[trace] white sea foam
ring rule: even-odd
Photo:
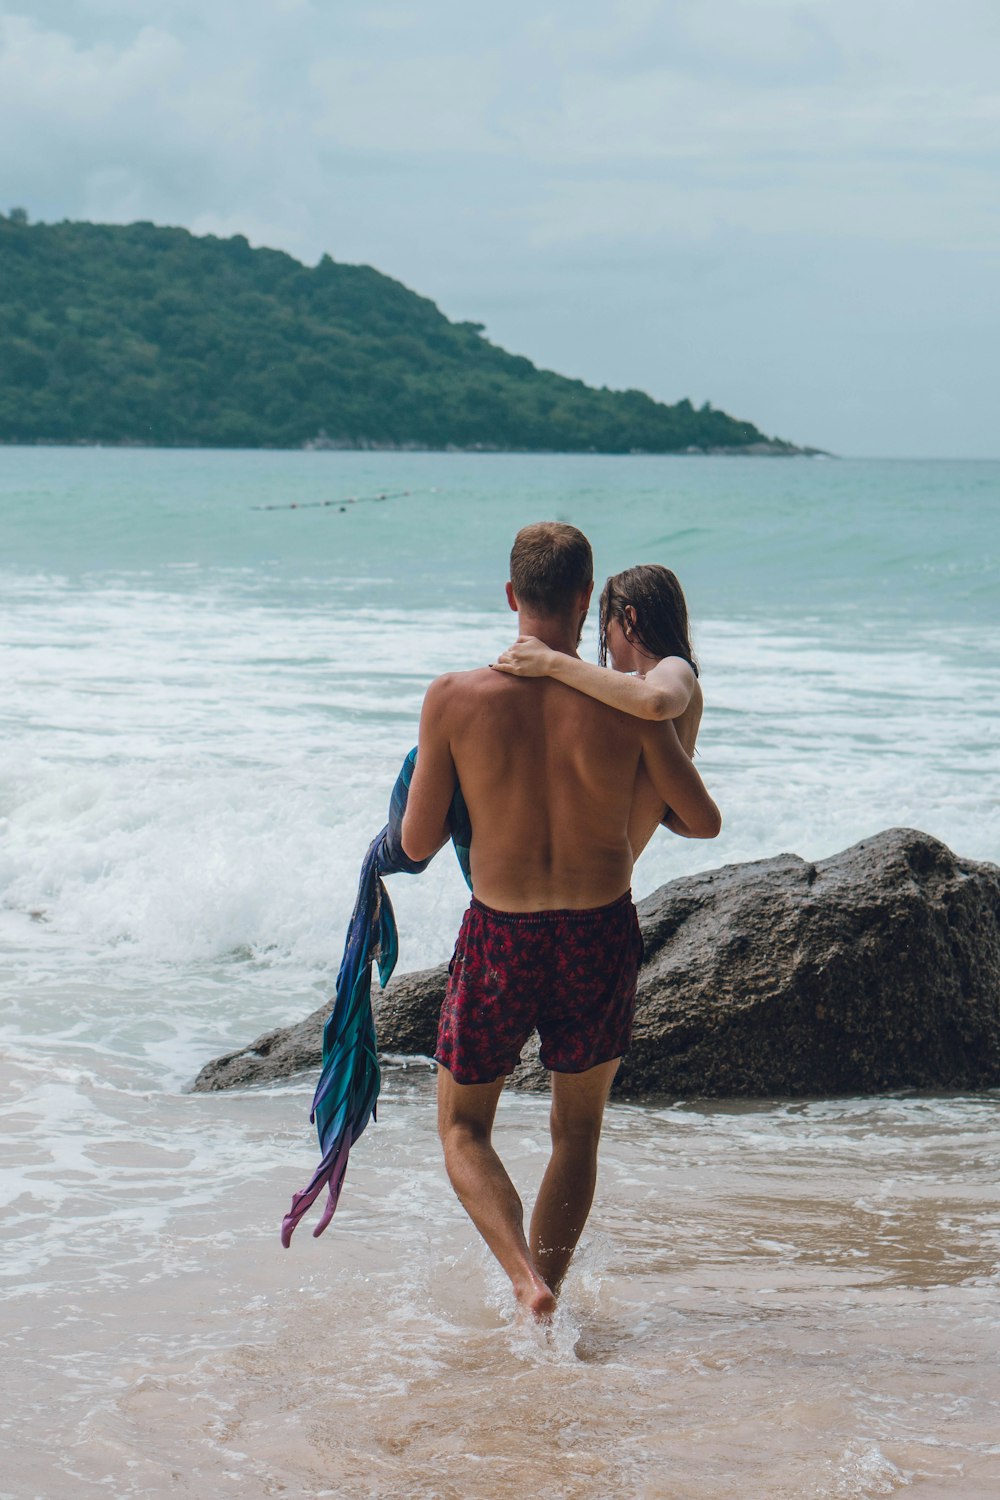
[[[7,655],[9,729],[0,758],[0,886],[6,906],[44,914],[47,925],[101,951],[123,948],[148,958],[188,963],[243,954],[328,968],[335,963],[360,857],[383,818],[394,771],[414,738],[422,688],[437,671],[490,659],[509,629],[503,616],[370,611],[345,615],[257,608],[217,593],[208,597],[116,590],[60,593],[51,589],[17,612]],[[684,870],[791,849],[817,858],[893,822],[924,827],[967,854],[987,857],[1000,847],[1000,812],[990,791],[1000,753],[986,732],[986,707],[1000,685],[983,667],[963,669],[921,647],[836,653],[808,635],[791,638],[750,623],[705,624],[700,635],[708,705],[699,761],[726,814],[724,837],[710,846],[658,839],[636,872],[639,893]],[[458,873],[442,858],[428,880],[394,883],[404,921],[404,965],[415,966],[444,957],[464,898]],[[932,719],[926,711],[927,677],[946,682]]]

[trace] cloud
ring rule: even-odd
[[[512,0],[501,18],[448,0],[413,8],[354,4],[315,8],[304,0],[218,0],[210,7],[179,0],[152,5],[116,0],[48,1],[27,15],[0,13],[0,121],[7,181],[40,179],[73,199],[81,184],[62,164],[80,167],[90,204],[131,172],[140,198],[145,171],[151,200],[179,172],[189,179],[194,211],[255,212],[286,201],[289,185],[306,196],[319,229],[331,219],[323,184],[353,163],[451,175],[458,192],[488,199],[491,174],[519,176],[527,196],[557,173],[563,202],[576,204],[558,235],[551,223],[535,232],[535,246],[594,234],[597,220],[617,218],[627,237],[643,186],[691,205],[686,217],[658,210],[660,229],[688,235],[685,217],[770,230],[783,220],[842,233],[888,233],[890,217],[907,234],[938,234],[955,215],[914,214],[914,204],[946,166],[962,171],[961,200],[979,216],[967,178],[995,168],[1000,107],[996,52],[974,42],[1000,42],[1000,11],[968,0],[944,11],[924,0],[886,0],[874,10],[856,0],[735,0],[564,4],[540,9]]]
[[[909,349],[914,327],[931,326],[942,286],[963,287],[969,314],[965,381],[978,390],[987,378],[991,288],[1000,252],[1000,202],[995,191],[1000,117],[1000,10],[992,0],[884,0],[873,8],[867,0],[601,0],[480,7],[453,0],[413,5],[261,0],[35,0],[30,9],[0,2],[0,164],[8,198],[39,217],[147,218],[281,246],[313,262],[323,252],[375,264],[437,299],[453,316],[488,317],[492,335],[560,369],[678,396],[702,377],[698,316],[721,375],[700,392],[723,405],[728,388],[761,425],[848,447],[870,444],[855,400],[842,432],[825,434],[850,354],[877,324]],[[828,337],[832,365],[805,405],[805,387],[768,359],[763,379],[745,355],[746,340],[780,344],[789,358],[804,320]],[[940,375],[930,350],[911,364],[899,398],[900,430]],[[868,280],[879,301],[847,296],[830,306],[838,264]],[[656,326],[661,347],[654,360],[645,334]],[[674,300],[682,279],[691,307]],[[850,337],[836,336],[835,313]]]

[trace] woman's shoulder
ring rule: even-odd
[[[693,662],[681,655],[671,655],[661,658],[645,675],[647,680],[654,678],[661,682],[682,680],[693,686],[699,680],[699,671]]]

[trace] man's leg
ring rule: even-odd
[[[553,1291],[558,1292],[587,1219],[596,1187],[597,1153],[605,1105],[620,1059],[615,1059],[578,1074],[552,1072],[552,1103],[550,1124],[553,1151],[539,1191],[531,1223],[531,1252],[535,1267]]]
[[[461,1203],[512,1282],[518,1302],[541,1322],[551,1317],[557,1301],[533,1264],[524,1234],[522,1203],[490,1140],[497,1103],[507,1078],[501,1077],[489,1084],[464,1085],[457,1083],[446,1067],[438,1065],[438,1124],[449,1178]]]

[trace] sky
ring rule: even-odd
[[[325,251],[339,261],[368,263],[434,300],[449,317],[484,322],[490,340],[541,365],[601,386],[644,389],[660,400],[707,401],[778,436],[851,456],[1000,457],[1000,0],[522,0],[487,6],[456,0],[383,4],[368,0],[0,0],[0,207],[24,206],[34,220],[155,221],[285,249],[312,265]]]

